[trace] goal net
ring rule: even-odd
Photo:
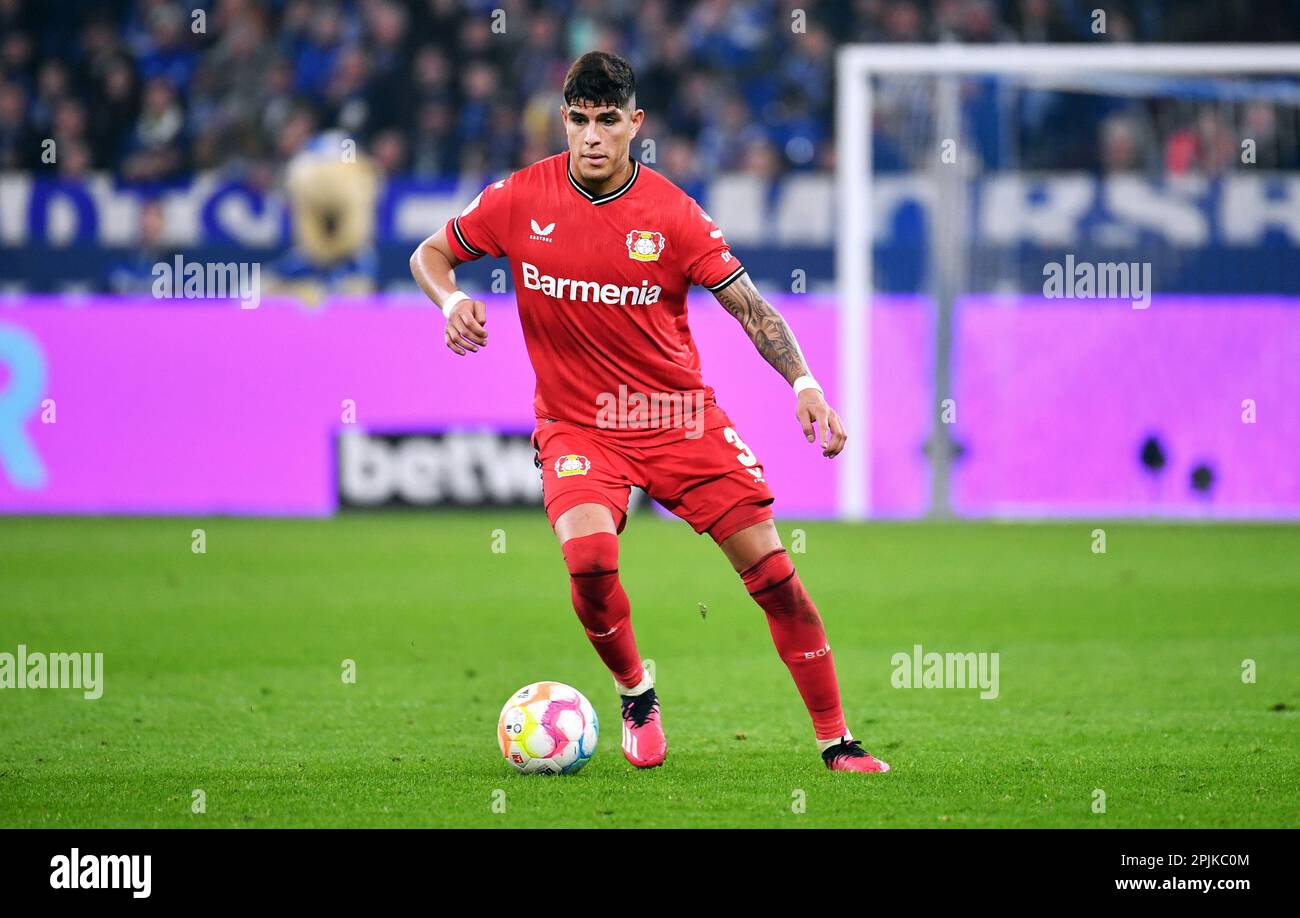
[[[1300,370],[1300,82],[1300,46],[1098,46],[845,46],[838,55],[836,267],[839,309],[839,403],[855,447],[845,452],[838,485],[841,517],[1142,515],[1234,517],[1300,515],[1300,476],[1291,457],[1300,446]]]

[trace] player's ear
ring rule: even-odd
[[[638,108],[633,113],[631,117],[631,136],[635,137],[639,131],[644,120],[645,114],[644,110]]]

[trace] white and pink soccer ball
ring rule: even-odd
[[[594,754],[598,733],[597,717],[590,703],[580,692],[565,683],[542,681],[525,686],[510,698],[501,711],[498,726],[498,740],[504,758],[518,771],[525,774],[572,774],[580,770]]]

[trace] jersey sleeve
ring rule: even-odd
[[[488,186],[467,205],[460,215],[447,222],[445,229],[448,242],[454,254],[463,261],[471,261],[485,256],[504,257],[509,223],[511,192],[510,179],[505,179]]]
[[[682,226],[679,228],[680,244],[684,259],[685,271],[691,283],[703,286],[715,293],[719,292],[744,274],[746,270],[731,252],[721,230],[707,213],[692,199],[688,199]]]

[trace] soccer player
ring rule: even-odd
[[[625,526],[630,487],[635,485],[717,543],[766,617],[775,644],[810,714],[823,762],[833,771],[886,772],[890,766],[869,754],[846,728],[832,656],[821,618],[780,542],[770,508],[773,498],[760,465],[702,379],[700,358],[686,321],[686,295],[691,284],[703,285],[736,317],[764,359],[791,384],[802,431],[830,459],[843,450],[846,436],[839,418],[823,397],[786,322],[759,293],[708,214],[671,182],[629,157],[630,144],[643,123],[644,111],[636,107],[634,74],[626,61],[610,53],[592,52],[579,57],[565,77],[561,112],[568,148],[485,188],[459,215],[422,243],[411,256],[412,276],[446,316],[445,345],[458,356],[476,353],[488,345],[486,306],[457,289],[454,267],[486,255],[509,258],[526,346],[536,375],[534,446],[543,477],[544,503],[571,577],[571,601],[592,645],[613,676],[622,701],[624,755],[638,768],[662,764],[667,750],[652,674],[639,655],[618,570],[619,534]]]

